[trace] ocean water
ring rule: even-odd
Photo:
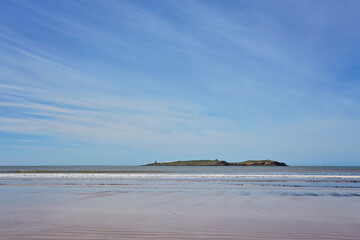
[[[124,189],[141,192],[147,192],[180,191],[184,192],[199,191],[210,192],[219,191],[230,194],[250,195],[263,194],[277,195],[308,196],[360,197],[360,167],[252,167],[230,166],[207,166],[203,167],[193,166],[9,166],[0,168],[0,181],[1,191],[21,191],[28,188],[44,189],[49,188],[53,191],[68,190],[75,187],[89,190],[104,189]],[[39,171],[34,173],[26,173],[26,171]],[[89,171],[103,171],[100,173],[93,173]],[[55,173],[49,173],[44,171],[58,171]]]
[[[227,239],[237,240],[284,239],[297,239],[356,240],[360,239],[360,167],[243,167],[239,166],[197,167],[143,166],[17,166],[15,167],[0,167],[0,240],[50,239],[55,240],[97,240],[162,239],[166,240]],[[96,173],[90,171],[102,171]]]

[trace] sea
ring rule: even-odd
[[[289,166],[285,167],[237,166],[6,166],[0,168],[0,185],[1,191],[22,191],[28,188],[45,189],[55,191],[68,190],[72,188],[81,188],[88,191],[100,189],[124,189],[142,192],[156,192],[173,191],[188,192],[195,191],[214,192],[219,191],[229,194],[250,195],[263,194],[297,196],[322,196],[345,197],[360,197],[360,167],[349,167]]]
[[[197,166],[1,166],[0,171],[0,240],[137,240],[141,239],[166,240],[228,240],[297,239],[356,240],[360,239],[360,167],[309,167],[293,166],[285,167]]]

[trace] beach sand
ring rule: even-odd
[[[24,191],[10,191],[0,192],[0,239],[8,240],[37,239],[77,240],[100,239],[338,239],[360,239],[360,198],[356,197],[303,196],[259,195],[239,195],[221,191],[201,192],[167,191],[169,192],[133,191],[106,189],[89,190],[83,189],[56,191],[39,190],[35,188]]]

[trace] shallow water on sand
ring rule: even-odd
[[[236,169],[216,168],[186,168],[174,170],[160,167],[163,173],[109,173],[87,174],[65,173],[60,174],[20,173],[0,173],[0,239],[8,240],[37,239],[56,239],[60,240],[81,239],[360,239],[360,212],[359,171],[355,168],[333,168],[325,171],[321,168],[316,169],[270,168],[263,170],[259,168],[240,168]]]
[[[1,193],[0,239],[175,239],[359,239],[360,233],[360,201],[356,198],[322,197],[309,197],[269,196],[265,195],[255,196],[244,196],[225,194],[221,192],[205,193],[188,193],[173,191],[166,193],[141,193],[137,192],[109,190],[105,191],[82,191],[50,192],[33,190],[31,192]]]

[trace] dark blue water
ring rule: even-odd
[[[26,170],[44,170],[67,171],[84,171],[88,170],[111,171],[161,171],[175,173],[226,173],[230,174],[234,173],[249,174],[307,174],[332,175],[360,175],[360,167],[338,166],[325,167],[313,166],[300,166],[276,167],[246,166],[248,167],[240,166],[0,166],[0,172]]]

